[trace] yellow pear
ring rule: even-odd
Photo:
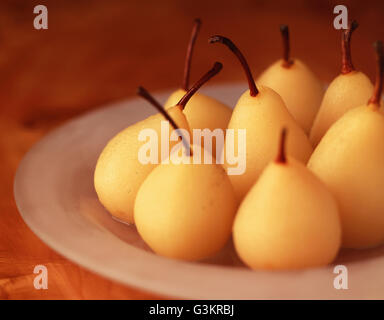
[[[302,164],[291,158],[287,159],[284,149],[285,129],[281,137],[280,151],[276,160],[269,163],[258,180],[251,189],[240,206],[235,219],[233,230],[233,237],[236,250],[243,262],[253,269],[296,269],[321,266],[326,265],[333,261],[337,254],[341,241],[341,226],[336,202],[332,195],[320,180]]]
[[[213,98],[201,93],[196,93],[191,99],[184,110],[187,119],[191,129],[209,129],[212,131],[218,128],[225,131],[233,110],[223,103]],[[192,55],[195,43],[201,24],[200,19],[196,19],[187,51],[185,63],[182,88],[172,93],[165,104],[165,108],[167,109],[177,104],[189,89],[189,83]],[[215,148],[213,148],[214,152],[215,155]]]
[[[183,111],[187,119],[191,129],[208,129],[212,131],[216,129],[220,129],[224,130],[226,129],[232,113],[232,109],[215,99],[201,93],[196,93],[191,99]],[[166,109],[177,104],[186,92],[184,89],[179,89],[173,93],[168,99],[165,105]]]
[[[273,90],[267,87],[261,86],[256,86],[249,67],[244,57],[236,46],[227,38],[220,36],[215,36],[210,38],[210,43],[220,42],[229,47],[239,59],[244,69],[248,79],[249,89],[241,96],[236,105],[227,128],[234,130],[234,150],[239,150],[239,143],[245,144],[246,152],[246,168],[244,174],[233,174],[229,176],[234,187],[238,200],[242,199],[258,178],[262,171],[276,152],[279,133],[283,127],[287,127],[290,133],[287,143],[288,154],[300,161],[306,163],[312,153],[312,148],[308,138],[303,130],[295,121],[287,109],[281,97]],[[240,138],[239,133],[240,129],[246,129],[245,133],[246,141]],[[228,171],[232,166],[226,157],[225,167]],[[233,148],[228,142],[228,131],[227,134],[225,148]]]
[[[220,164],[213,164],[195,163],[192,155],[188,155],[183,158],[189,163],[175,163],[171,161],[159,165],[150,173],[141,186],[136,197],[134,212],[134,217],[137,229],[141,237],[157,254],[171,258],[191,261],[198,260],[208,257],[220,250],[230,238],[233,221],[237,207],[234,191],[226,172]],[[194,145],[191,149],[195,152],[198,147],[205,158],[207,151],[200,147]]]
[[[327,132],[318,145],[309,161],[308,166],[328,187],[335,196],[338,202],[343,230],[343,246],[350,248],[361,248],[377,246],[384,243],[384,199],[383,195],[384,185],[384,114],[379,109],[383,78],[383,47],[382,42],[376,42],[376,48],[379,59],[377,77],[372,97],[365,105],[353,109],[344,114]]]
[[[264,85],[273,89],[281,96],[291,114],[308,135],[316,115],[319,108],[324,91],[323,85],[313,72],[300,60],[295,58],[291,59],[290,54],[289,33],[288,26],[282,25],[280,29],[283,37],[284,57],[271,65],[263,72],[257,80],[257,84]]]
[[[111,139],[107,144],[100,155],[97,162],[94,175],[94,184],[96,192],[100,201],[107,210],[115,217],[129,223],[134,223],[133,216],[133,209],[135,197],[140,186],[148,174],[152,171],[156,164],[143,164],[139,161],[138,154],[143,142],[138,140],[139,133],[143,130],[148,129],[154,129],[158,137],[161,137],[161,122],[164,121],[163,116],[159,113],[126,128]],[[179,127],[189,130],[188,123],[180,107],[176,106],[167,110]],[[173,141],[170,141],[170,149],[177,143]],[[158,151],[158,158],[161,154],[160,145]]]
[[[348,30],[343,30],[341,43],[342,45],[342,65],[341,74],[336,77],[330,84],[327,89],[324,96],[318,113],[315,119],[310,135],[310,140],[315,147],[329,128],[345,113],[351,109],[364,104],[369,98],[373,89],[373,85],[367,76],[361,72],[354,69],[351,58],[351,46],[350,48],[351,35],[358,25],[354,20]]]
[[[176,92],[170,97],[169,102],[180,107],[183,111],[186,117],[192,132],[195,129],[202,129],[200,130],[208,129],[212,131],[219,128],[224,134],[228,123],[232,110],[227,107],[231,112],[225,120],[221,115],[222,113],[214,107],[210,108],[210,100],[213,104],[214,99],[200,94],[196,91],[211,78],[219,72],[223,66],[217,62],[212,69],[195,83],[187,92],[193,92],[193,95],[189,95],[183,94],[184,90],[180,90]],[[221,153],[222,149],[222,145],[217,145],[216,139],[212,135],[211,150],[206,150],[209,152],[216,158],[217,150]],[[205,148],[209,147],[205,145],[206,139],[203,134],[201,138],[202,141],[194,141],[194,143],[200,144]],[[190,107],[191,112],[189,113],[185,111]],[[200,126],[192,126],[198,122]],[[176,100],[175,96],[182,97]],[[191,111],[193,110],[197,110],[197,112]]]

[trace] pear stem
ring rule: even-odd
[[[373,44],[376,52],[377,60],[377,67],[375,85],[372,97],[369,99],[368,104],[374,104],[380,107],[380,103],[383,86],[384,66],[384,57],[383,42],[381,41],[377,41]]]
[[[180,106],[183,110],[190,99],[199,89],[199,88],[207,82],[214,76],[220,72],[223,66],[220,62],[215,62],[213,67],[196,82],[186,93],[180,100],[177,104],[177,106]]]
[[[162,114],[170,123],[175,130],[178,130],[188,154],[192,156],[192,152],[190,144],[187,141],[181,132],[179,127],[178,126],[169,114],[165,111],[160,103],[156,100],[154,98],[146,89],[140,86],[139,86],[137,90],[137,94],[146,100]]]
[[[293,60],[290,57],[290,45],[289,30],[288,25],[287,25],[283,24],[285,25],[280,25],[280,31],[282,36],[283,44],[283,67],[288,68],[293,64]]]
[[[286,153],[286,143],[287,129],[285,128],[283,128],[281,132],[279,148],[278,154],[275,160],[275,162],[282,164],[284,164],[287,162]]]
[[[240,62],[245,72],[248,82],[250,93],[251,96],[255,97],[259,92],[257,88],[253,77],[249,66],[244,56],[231,40],[223,36],[218,35],[212,36],[211,36],[208,41],[210,44],[219,42],[227,46],[236,56]]]
[[[342,38],[341,42],[342,46],[342,64],[341,73],[343,74],[347,74],[355,70],[355,69],[352,62],[351,55],[351,36],[354,31],[358,26],[357,20],[353,20],[348,29],[342,31]]]
[[[186,91],[188,91],[189,87],[190,73],[192,57],[193,52],[195,44],[201,25],[201,20],[199,19],[195,19],[194,21],[194,25],[192,31],[190,40],[188,45],[186,57],[185,61],[183,79],[182,88]]]

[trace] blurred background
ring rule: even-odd
[[[192,65],[191,82],[195,80],[217,60],[224,62],[224,70],[211,82],[218,83],[245,80],[242,69],[232,55],[220,46],[208,45],[207,38],[214,33],[231,37],[243,51],[256,76],[266,67],[281,56],[282,48],[278,24],[286,23],[290,27],[292,56],[302,58],[325,83],[330,81],[340,72],[340,32],[333,29],[334,5],[343,4],[348,7],[350,19],[357,19],[360,25],[352,39],[352,54],[355,67],[374,78],[375,62],[372,44],[375,40],[384,39],[384,1],[342,1],[306,0],[286,1],[282,0],[192,1],[150,0],[142,1],[120,0],[0,0],[0,178],[0,299],[78,298],[97,299],[141,299],[164,298],[132,288],[125,287],[95,275],[73,264],[55,253],[46,246],[26,227],[18,213],[13,198],[13,178],[19,162],[27,150],[45,134],[67,120],[107,103],[133,96],[138,85],[143,85],[153,92],[179,87],[181,83],[185,53],[194,17],[200,17],[203,22]],[[33,269],[36,264],[46,264],[49,272],[49,289],[36,291],[33,287]],[[48,30],[35,30],[33,8],[40,4],[48,7]]]

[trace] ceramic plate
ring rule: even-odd
[[[231,243],[214,257],[208,260],[194,263],[172,260],[155,255],[143,242],[138,235],[135,227],[121,223],[113,219],[98,201],[93,185],[93,174],[97,158],[107,141],[119,131],[154,112],[147,102],[136,98],[101,108],[69,122],[51,133],[34,146],[23,159],[16,174],[14,188],[16,202],[22,217],[31,229],[49,246],[65,257],[92,271],[121,283],[177,298],[210,299],[315,299],[384,298],[384,248],[360,251],[343,251],[334,265],[322,268],[301,271],[283,272],[252,271],[243,266],[237,257]],[[229,84],[204,88],[204,92],[230,105],[234,105],[238,97],[247,88],[242,84]],[[334,266],[338,264],[346,265],[348,272],[348,290],[335,290],[334,285]],[[163,102],[170,92],[155,95]]]

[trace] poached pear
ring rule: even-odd
[[[191,100],[185,108],[184,113],[187,118],[189,125],[191,129],[209,129],[212,131],[216,129],[226,130],[227,126],[233,110],[225,104],[209,96],[198,92],[191,99]],[[182,87],[171,94],[164,106],[167,109],[176,105],[189,89],[189,81],[193,50],[201,24],[201,19],[195,19],[190,40],[188,46],[184,69],[183,82]],[[213,155],[216,155],[214,147]]]
[[[183,112],[185,114],[191,129],[209,129],[212,131],[218,128],[219,129],[225,130],[227,126],[233,110],[223,103],[209,96],[200,93],[196,93],[185,108]],[[182,87],[171,94],[165,104],[166,109],[176,105],[189,89],[189,83],[191,64],[193,51],[197,37],[201,24],[201,19],[195,19],[191,36],[186,55]],[[213,151],[213,155],[216,155],[214,146]]]
[[[310,70],[308,66],[299,59],[290,57],[290,53],[289,30],[287,25],[282,25],[280,28],[283,40],[283,47],[284,49],[283,58],[277,61],[267,68],[256,80],[257,84],[264,85],[273,89],[281,96],[291,114],[308,135],[320,105],[324,90],[323,85],[314,73]]]
[[[376,81],[372,96],[365,105],[354,108],[346,113],[330,127],[318,145],[309,161],[308,166],[328,187],[337,199],[339,207],[343,231],[342,246],[349,248],[363,248],[376,246],[384,243],[384,199],[383,195],[384,185],[384,113],[379,109],[383,82],[384,56],[382,42],[376,42],[375,45],[378,58],[378,67]]]
[[[336,77],[330,84],[327,89],[324,96],[318,113],[315,119],[310,135],[310,140],[314,147],[316,146],[329,128],[344,114],[351,109],[364,104],[369,98],[373,89],[373,85],[368,77],[362,71],[357,71],[352,63],[351,54],[351,36],[353,32],[358,26],[357,22],[353,21],[347,30],[343,30],[341,41],[342,63],[341,74]]]
[[[219,42],[224,44],[236,55],[244,69],[248,81],[249,89],[245,91],[239,99],[235,107],[227,129],[234,129],[234,150],[238,150],[238,143],[246,143],[246,168],[244,174],[234,175],[229,175],[239,201],[241,201],[245,195],[258,178],[262,171],[276,152],[279,138],[279,133],[283,127],[287,127],[290,132],[287,142],[287,154],[306,164],[312,152],[312,148],[308,138],[302,128],[298,125],[289,112],[279,94],[267,87],[263,86],[256,86],[250,69],[244,57],[240,51],[231,40],[222,36],[212,36],[209,41],[213,43]],[[238,129],[246,129],[246,141],[239,140]],[[224,161],[224,166],[227,170],[233,166],[228,161]],[[229,146],[226,141],[224,153]]]
[[[134,204],[134,218],[138,232],[142,238],[157,254],[171,258],[186,260],[198,260],[208,257],[221,249],[230,238],[233,221],[236,212],[237,204],[236,199],[232,185],[223,167],[219,164],[214,164],[195,163],[193,154],[199,147],[198,153],[205,158],[207,150],[197,145],[192,145],[187,153],[183,153],[183,161],[176,163],[168,160],[161,163],[149,174],[140,187]]]
[[[242,261],[252,269],[270,269],[274,270],[307,268],[326,265],[333,261],[337,254],[341,241],[341,226],[336,201],[323,183],[309,170],[302,164],[294,159],[286,157],[285,148],[285,139],[286,133],[285,128],[282,132],[279,152],[275,161],[270,162],[261,175],[259,179],[253,186],[241,204],[236,216],[233,229],[233,237],[236,250]]]

